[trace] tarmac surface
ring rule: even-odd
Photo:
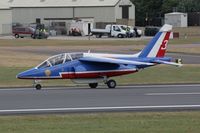
[[[185,64],[200,64],[200,55],[189,54],[175,53],[167,53],[168,58],[169,57],[172,57],[174,59],[180,59],[178,58],[182,59],[182,63]]]
[[[66,88],[62,87],[48,88],[38,91],[31,88],[5,88],[0,89],[0,115],[33,114],[63,113],[77,113],[100,112],[105,112],[138,111],[163,111],[196,110],[200,110],[200,84],[192,84],[188,85],[161,85],[127,86],[119,86],[115,89],[108,89],[104,86],[100,86],[99,88],[95,89],[90,89],[86,87],[70,87]]]

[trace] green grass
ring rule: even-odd
[[[16,75],[19,73],[26,70],[31,69],[27,67],[23,68],[19,67],[0,67],[0,87],[21,87],[32,86],[33,84],[33,80],[24,80],[18,79],[17,80]],[[57,85],[61,86],[72,85],[71,81],[69,80],[45,80],[47,81],[43,81],[42,84],[48,86],[57,86]]]
[[[0,131],[3,133],[148,133],[199,133],[200,129],[200,112],[171,112],[173,113],[165,112],[160,113],[153,112],[149,113],[108,113],[86,114],[78,114],[60,115],[26,116],[0,116]]]
[[[121,84],[131,84],[129,83],[136,84],[157,84],[176,83],[200,83],[200,66],[194,66],[190,65],[188,66],[184,66],[180,68],[176,67],[168,66],[157,66],[149,68],[146,69],[134,74],[121,77],[116,78],[120,81]]]
[[[180,68],[168,66],[159,66],[146,69],[134,74],[118,77],[113,79],[116,79],[118,84],[120,85],[129,84],[155,84],[176,83],[200,83],[200,66],[187,65]],[[12,67],[0,67],[0,87],[28,86],[31,86],[33,81],[31,80],[24,80],[16,79],[16,75],[20,72],[21,72],[26,70],[30,68]],[[47,80],[49,81],[44,81],[41,83],[45,86],[68,86],[75,85],[69,80]]]
[[[18,46],[16,47],[25,46],[86,46],[99,45],[111,46],[128,45],[142,45],[147,43],[149,41],[147,40],[132,41],[130,40],[41,40],[23,39],[17,40],[13,39],[15,40],[1,40],[0,43],[0,47],[11,46]]]
[[[148,43],[150,39],[140,40],[92,40],[44,40],[23,39],[22,39],[15,39],[11,40],[0,40],[0,49],[2,46],[3,50],[9,47],[12,47],[12,50],[15,51],[15,48],[19,48],[22,47],[28,49],[32,49],[35,47],[42,47],[47,49],[51,49],[53,47],[65,47],[66,50],[68,46],[70,49],[74,48],[78,50],[83,50],[81,49],[87,48],[92,50],[96,48],[97,49],[101,51],[106,51],[102,48],[107,48],[106,50],[113,49],[110,47],[115,47],[119,46],[121,47],[125,47],[130,50],[139,51]],[[186,39],[182,38],[170,40],[168,51],[168,52],[179,53],[196,54],[200,54],[200,48],[198,44],[199,44],[200,44],[200,37],[191,37]],[[182,46],[182,44],[187,44],[187,46]],[[197,44],[197,45],[194,46],[189,44]],[[118,48],[118,52],[120,51]]]

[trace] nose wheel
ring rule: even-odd
[[[33,86],[34,86],[36,90],[41,90],[42,88],[42,84],[41,86],[40,81],[36,80],[33,81]]]
[[[42,88],[43,87],[39,84],[36,84],[35,86],[36,90],[41,90]]]

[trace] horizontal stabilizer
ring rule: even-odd
[[[184,66],[182,64],[178,63],[165,61],[160,60],[156,60],[152,62],[156,63],[161,64],[171,65],[179,67]]]
[[[101,63],[105,63],[118,64],[134,65],[137,65],[135,66],[140,65],[155,65],[152,63],[148,63],[144,62],[134,61],[119,59],[110,58],[102,57],[85,57],[78,60],[82,61],[91,62]]]

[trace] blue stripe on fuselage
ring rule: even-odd
[[[142,51],[140,55],[138,56],[142,58],[147,57],[150,52],[156,43],[158,39],[159,39],[162,34],[162,32],[158,32],[155,36],[148,44]]]

